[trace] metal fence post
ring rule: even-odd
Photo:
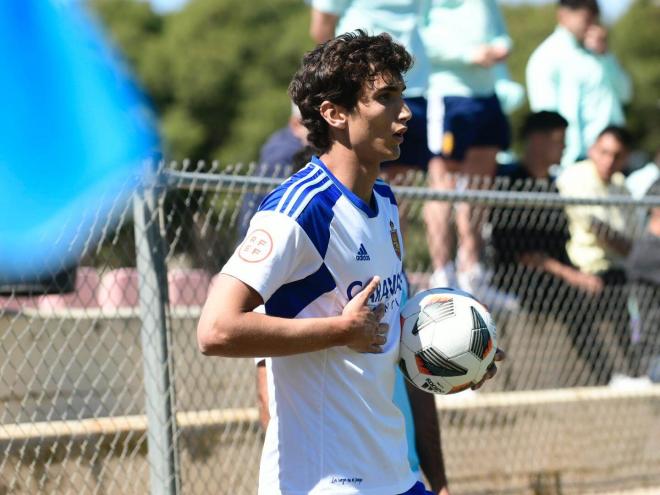
[[[139,291],[139,303],[141,322],[141,341],[143,353],[145,400],[145,407],[148,424],[148,458],[150,469],[150,495],[174,495],[178,494],[179,480],[178,459],[175,439],[176,417],[173,411],[174,396],[171,375],[171,350],[168,335],[168,290],[164,240],[160,232],[157,191],[155,187],[147,186],[135,193],[134,206],[134,225]]]

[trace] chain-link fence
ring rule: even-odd
[[[197,351],[195,325],[213,277],[236,248],[261,197],[289,171],[285,168],[269,171],[271,178],[253,166],[221,169],[215,165],[173,164],[117,212],[118,223],[88,242],[79,264],[33,286],[2,287],[0,312],[0,494],[68,493],[129,494],[255,494],[262,435],[257,419],[254,363],[249,359],[206,358]],[[635,202],[627,198],[593,199],[561,198],[543,182],[510,184],[498,181],[487,188],[442,192],[425,189],[425,177],[412,174],[396,190],[405,221],[406,269],[413,291],[428,287],[433,270],[424,221],[425,207],[431,199],[444,201],[459,211],[466,203],[474,206],[473,227],[479,234],[484,275],[478,288],[497,320],[501,345],[509,354],[497,377],[477,393],[437,397],[447,471],[453,494],[519,493],[524,494],[606,493],[637,489],[660,490],[660,385],[652,383],[660,350],[660,290],[631,266],[647,234],[643,225],[652,205],[660,206],[660,197]],[[590,216],[600,218],[617,215],[624,219],[625,233],[595,225],[594,235],[628,243],[621,267],[598,280],[571,270],[565,251],[571,215]]]

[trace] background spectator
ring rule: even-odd
[[[626,186],[634,198],[638,199],[646,195],[650,188],[660,177],[660,149],[658,149],[653,160],[652,160],[644,166],[636,170],[626,177]]]
[[[597,381],[602,359],[607,354],[601,341],[590,336],[596,320],[594,313],[594,297],[602,292],[603,282],[597,275],[582,272],[571,263],[565,247],[569,238],[568,223],[563,207],[526,207],[494,208],[490,213],[492,259],[495,272],[493,280],[498,289],[515,295],[520,304],[533,318],[552,319],[561,323],[566,329],[576,351],[589,368],[589,374],[593,381]],[[556,193],[557,189],[554,178],[550,173],[551,168],[559,162],[563,151],[567,121],[556,112],[544,111],[527,115],[521,130],[524,147],[521,163],[499,166],[497,187],[512,191]],[[567,386],[579,384],[579,377],[566,370],[558,379],[558,383]]]
[[[526,70],[527,88],[532,111],[555,110],[568,120],[567,143],[561,165],[567,166],[585,158],[588,150],[602,129],[611,124],[623,125],[625,121],[622,105],[632,98],[632,88],[630,80],[614,55],[608,51],[607,29],[599,24],[599,8],[596,0],[560,0],[557,12],[558,27],[531,55]]]
[[[629,352],[630,340],[626,331],[628,319],[626,303],[624,263],[630,249],[630,236],[635,233],[636,225],[634,210],[602,205],[598,206],[570,206],[565,209],[569,220],[570,239],[566,245],[571,262],[584,273],[596,275],[602,280],[603,288],[598,299],[589,307],[582,308],[585,312],[590,311],[599,322],[608,322],[616,328],[616,342],[609,343],[619,346],[620,352],[627,356]],[[632,143],[631,135],[623,128],[611,126],[604,129],[589,150],[589,159],[566,168],[556,181],[560,194],[569,197],[608,198],[612,196],[629,196],[622,171],[626,165]],[[607,383],[615,370],[626,373],[625,366],[617,368],[611,356],[602,355],[599,351],[604,346],[596,342],[601,336],[597,330],[587,337],[592,348],[587,357],[597,377]],[[586,344],[583,339],[577,346],[582,350]],[[598,304],[605,300],[607,304]]]
[[[621,208],[614,206],[571,206],[567,208],[571,237],[567,247],[572,262],[584,272],[595,274],[621,270],[626,255],[630,247],[625,238],[625,233],[634,230],[634,218]],[[607,198],[611,196],[631,196],[625,185],[625,178],[622,171],[626,165],[633,139],[626,130],[619,127],[611,126],[604,129],[589,150],[589,159],[575,164],[562,172],[557,181],[560,193],[565,196],[574,197]]]
[[[429,105],[428,118],[430,150],[436,155],[429,164],[429,186],[444,190],[456,188],[456,174],[481,179],[491,179],[495,176],[497,151],[508,148],[510,141],[510,128],[495,92],[497,77],[494,66],[507,58],[512,44],[495,0],[448,1],[436,0],[431,2],[423,31],[423,38],[433,68],[429,81]],[[481,225],[479,211],[464,205],[459,206],[456,218],[458,238],[457,268],[454,263],[452,236],[450,234],[451,204],[432,200],[426,204],[424,214],[430,253],[434,271],[430,282],[432,286],[458,286],[486,300],[490,299],[484,292],[485,273],[480,262],[481,239],[479,232]]]
[[[498,285],[505,290],[513,290],[522,302],[537,305],[547,299],[520,282],[511,288],[504,283],[510,283],[512,272],[521,276],[515,278],[525,282],[529,278],[520,273],[519,264],[547,273],[573,287],[592,293],[598,293],[602,287],[602,282],[597,276],[582,272],[570,262],[565,246],[569,238],[567,221],[563,208],[497,208],[491,212],[491,239],[496,269],[500,276]],[[567,121],[556,112],[543,111],[531,114],[526,118],[521,132],[524,144],[524,153],[520,163],[501,166],[498,170],[498,177],[504,179],[502,187],[507,190],[518,191],[528,191],[557,192],[554,178],[550,174],[551,167],[557,164],[562,155]],[[535,286],[542,291],[551,284],[538,282]]]
[[[630,254],[626,262],[626,273],[631,285],[630,305],[631,311],[631,337],[633,350],[630,371],[633,376],[640,376],[651,373],[652,362],[660,360],[660,207],[650,208],[649,216],[644,235],[634,243]],[[654,183],[648,190],[647,195],[660,198],[660,180]]]
[[[290,174],[294,165],[300,166],[305,165],[299,163],[301,158],[306,162],[310,157],[304,157],[307,144],[307,129],[302,123],[300,112],[297,106],[292,103],[290,116],[287,125],[271,134],[260,150],[259,160],[254,171],[254,175],[273,178],[284,178]],[[251,192],[244,195],[238,220],[238,239],[243,239],[248,229],[250,220],[269,189],[264,187],[264,193]]]

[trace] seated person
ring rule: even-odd
[[[630,373],[634,376],[641,376],[652,372],[651,368],[654,362],[660,363],[660,207],[651,207],[644,235],[634,243],[631,251],[626,261],[626,274],[630,283],[631,333],[632,347]],[[648,189],[647,196],[654,197],[660,200],[660,179]]]
[[[591,328],[601,330],[605,321],[615,334],[615,339],[608,339],[601,331],[592,331],[589,336],[584,329],[578,348],[586,352],[586,358],[591,364],[598,383],[608,383],[614,371],[627,375],[631,372],[626,368],[630,361],[630,344],[625,271],[624,264],[631,247],[630,239],[635,235],[637,227],[635,209],[605,205],[570,205],[565,208],[569,223],[570,238],[567,244],[567,251],[571,262],[584,273],[599,277],[602,282],[599,298],[579,311],[592,313],[595,326]],[[606,199],[612,197],[630,196],[622,171],[626,165],[632,144],[632,137],[626,129],[615,126],[607,126],[598,136],[588,153],[589,159],[567,167],[557,179],[557,186],[561,195],[565,197]],[[606,343],[609,348],[609,352],[601,353]],[[617,359],[617,354],[625,357],[621,360]]]
[[[533,292],[528,285],[512,286],[510,282],[524,278],[510,276],[519,268],[519,264],[542,271],[584,292],[598,293],[602,285],[599,277],[581,272],[571,264],[566,249],[568,238],[567,219],[562,208],[515,207],[493,209],[490,216],[492,226],[491,239],[493,259],[496,270],[495,279],[499,288],[516,294],[524,305],[544,300],[538,292],[549,284],[538,284]],[[497,174],[499,187],[512,191],[535,190],[541,192],[557,192],[554,178],[550,174],[551,167],[559,163],[564,149],[564,139],[568,122],[556,112],[542,111],[528,115],[522,127],[521,133],[524,143],[523,159],[518,163],[500,166]]]
[[[568,254],[572,262],[584,272],[616,279],[622,271],[624,260],[631,246],[626,238],[634,229],[634,216],[618,206],[597,206],[571,206],[566,208],[571,238],[567,245]],[[625,178],[622,172],[628,160],[632,139],[628,131],[621,127],[609,126],[603,130],[589,150],[589,159],[570,166],[558,178],[557,185],[561,195],[568,197],[607,198],[613,196],[631,196],[625,185]]]
[[[601,339],[593,338],[592,331],[600,321],[596,307],[605,283],[599,275],[580,270],[572,261],[567,250],[569,235],[569,221],[563,207],[522,206],[518,207],[494,208],[490,214],[492,259],[495,270],[494,280],[499,289],[515,294],[523,307],[532,315],[553,317],[564,325],[576,351],[586,365],[589,374],[586,381],[574,372],[575,366],[571,365],[559,379],[563,386],[584,385],[588,383],[607,383],[612,372],[612,364],[607,358],[606,347]],[[555,178],[550,173],[551,167],[559,163],[562,155],[567,121],[556,112],[543,111],[528,115],[521,130],[524,143],[524,152],[520,163],[498,167],[498,188],[514,191],[557,193]]]

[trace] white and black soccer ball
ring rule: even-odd
[[[494,358],[496,350],[496,326],[487,308],[469,293],[460,290],[448,288],[435,288],[418,293],[405,304],[401,311],[401,340],[399,365],[405,377],[418,388],[427,392],[439,394],[449,394],[458,392],[467,388],[474,382],[481,380]]]

